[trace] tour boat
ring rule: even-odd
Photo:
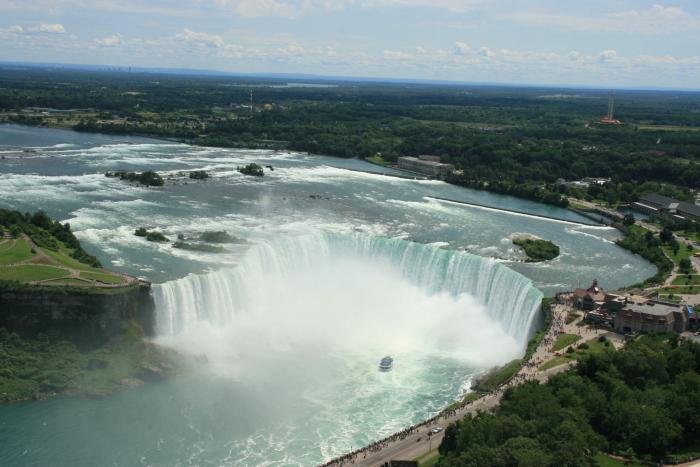
[[[389,356],[385,356],[387,357],[382,358],[380,362],[379,367],[380,371],[390,371],[393,367],[393,358]]]

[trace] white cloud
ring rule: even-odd
[[[471,52],[471,48],[468,43],[462,42],[455,42],[454,51],[456,55],[466,55],[470,53]]]
[[[476,5],[483,3],[489,0],[210,0],[213,5],[230,11],[239,16],[248,17],[263,17],[274,16],[290,18],[296,18],[311,14],[333,11],[338,11],[353,7],[365,9],[399,7],[422,7],[446,9],[455,12],[465,12],[470,10]],[[210,2],[206,0],[198,0],[199,3],[205,4]]]
[[[0,28],[0,32],[6,33],[17,34],[21,34],[24,30],[21,26],[17,25],[15,25],[5,28]]]
[[[390,50],[384,50],[382,53],[383,58],[387,60],[400,61],[405,61],[413,58],[413,55],[402,51]]]
[[[177,35],[176,38],[191,43],[216,48],[224,47],[225,43],[222,37],[218,35],[201,32],[196,32],[186,28],[183,32]]]
[[[667,7],[657,4],[645,9],[637,9],[600,14],[596,16],[575,15],[551,11],[535,10],[531,9],[498,15],[500,18],[534,26],[553,26],[558,29],[565,31],[601,32],[651,35],[670,34],[692,30],[700,31],[700,15],[693,15],[678,7]]]
[[[496,54],[488,47],[481,47],[478,52],[481,56],[489,58],[490,57],[492,57]]]
[[[296,42],[291,42],[282,47],[277,49],[278,53],[283,56],[298,56],[303,54],[307,51],[301,45]]]
[[[577,61],[581,60],[582,56],[580,52],[576,51],[571,51],[567,56],[569,60],[573,61]]]
[[[113,47],[122,44],[123,42],[121,35],[116,34],[100,39],[96,39],[94,42],[95,45],[103,47]]]
[[[62,34],[66,32],[66,31],[63,25],[61,24],[55,23],[57,24],[41,24],[38,28],[37,30],[41,32],[49,33]]]
[[[602,51],[598,56],[598,60],[602,63],[608,63],[613,61],[616,60],[617,56],[617,52],[616,51],[611,49],[609,49]]]

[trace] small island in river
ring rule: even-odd
[[[527,262],[538,262],[551,260],[559,256],[560,252],[559,247],[550,241],[546,240],[526,237],[517,237],[512,240],[513,244],[522,248],[527,256]]]

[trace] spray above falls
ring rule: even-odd
[[[348,340],[370,346],[397,339],[392,345],[400,347],[413,338],[422,341],[434,339],[433,345],[445,343],[454,348],[473,347],[482,338],[488,341],[491,333],[501,334],[510,340],[510,347],[522,351],[528,339],[542,296],[529,279],[493,260],[465,253],[402,240],[356,234],[318,233],[286,236],[257,242],[238,265],[206,274],[192,275],[154,287],[157,310],[158,333],[165,338],[186,334],[197,327],[208,326],[217,332],[228,327],[236,328],[235,333],[255,334],[260,340],[274,342],[300,343],[302,336],[339,342],[345,334],[352,334]]]

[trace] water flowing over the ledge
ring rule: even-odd
[[[207,274],[194,275],[155,286],[154,290],[157,307],[157,326],[160,335],[173,335],[202,320],[217,325],[227,325],[236,314],[245,313],[252,295],[276,293],[266,288],[266,279],[269,274],[290,275],[331,263],[335,257],[350,257],[371,263],[380,263],[398,270],[404,279],[426,290],[429,294],[448,293],[453,296],[469,294],[483,304],[492,318],[499,323],[508,334],[524,346],[527,340],[543,294],[527,278],[492,259],[403,240],[355,234],[345,235],[321,232],[311,234],[288,236],[259,242],[250,249],[240,264]]]

